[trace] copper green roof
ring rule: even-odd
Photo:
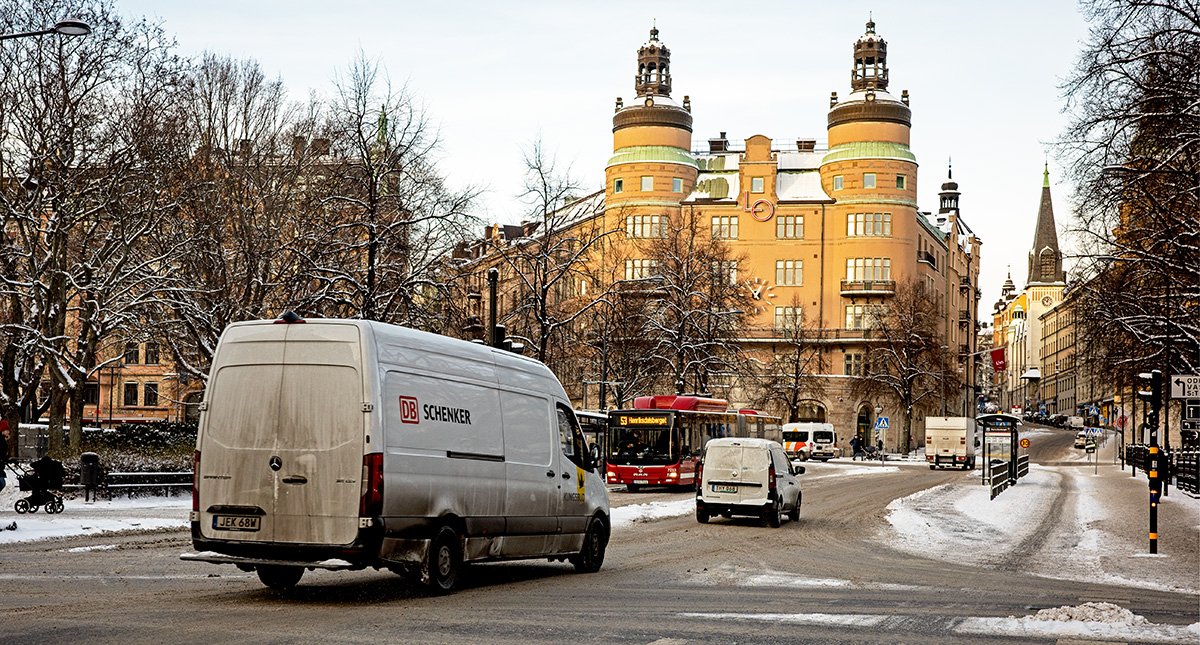
[[[619,149],[610,159],[606,167],[610,167],[614,165],[628,163],[670,163],[686,165],[697,169],[697,163],[694,157],[686,151],[681,149],[667,146],[632,146]]]
[[[916,158],[907,145],[891,142],[867,141],[869,142],[855,142],[840,144],[831,148],[822,160],[822,164],[849,159],[874,158],[896,159],[916,162]]]

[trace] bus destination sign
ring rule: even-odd
[[[617,419],[620,426],[640,425],[663,426],[668,426],[668,417],[664,415],[618,415]]]

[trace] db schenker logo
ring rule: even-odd
[[[418,405],[418,400],[414,397],[399,396],[399,400],[401,419],[402,423],[415,424],[419,424]]]

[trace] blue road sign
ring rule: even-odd
[[[878,417],[875,423],[875,431],[883,430],[887,430],[889,427],[889,417]]]

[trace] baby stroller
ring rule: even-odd
[[[27,467],[19,464],[13,464],[18,474],[19,491],[32,493],[27,497],[20,499],[14,504],[17,514],[36,513],[39,507],[44,507],[47,514],[62,513],[64,506],[62,495],[53,491],[61,489],[64,471],[60,461],[44,457]]]

